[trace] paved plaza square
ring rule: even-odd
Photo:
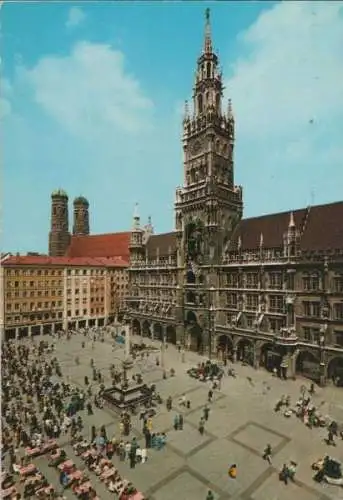
[[[126,477],[151,500],[205,500],[208,490],[212,490],[216,500],[230,499],[241,500],[343,500],[343,488],[317,484],[312,479],[311,463],[328,453],[333,454],[338,460],[343,460],[343,440],[337,440],[337,447],[329,450],[324,441],[326,430],[310,429],[293,417],[288,419],[274,412],[274,404],[282,394],[289,394],[294,402],[298,399],[303,380],[282,381],[261,370],[236,365],[237,379],[225,377],[220,391],[215,391],[213,402],[209,404],[210,412],[203,437],[199,434],[198,425],[207,401],[209,385],[188,377],[186,370],[203,359],[195,353],[187,353],[184,363],[174,346],[170,345],[165,354],[165,365],[168,374],[170,368],[175,368],[176,376],[163,379],[161,366],[156,366],[156,353],[134,365],[132,373],[142,372],[146,384],[155,383],[158,391],[164,400],[170,395],[173,399],[173,408],[168,412],[164,403],[158,409],[158,413],[153,419],[153,432],[167,432],[167,446],[160,451],[149,450],[148,461],[130,470],[128,462],[120,462],[116,455],[113,459],[122,476]],[[106,337],[105,342],[87,342],[85,349],[80,348],[84,337],[76,335],[70,341],[64,340],[56,341],[56,355],[60,361],[64,376],[73,384],[84,388],[85,374],[91,379],[91,358],[105,377],[105,385],[110,386],[109,365],[118,364],[123,358],[124,350],[119,346],[113,349],[111,339]],[[88,416],[83,411],[82,416],[85,423],[85,434],[90,433],[91,426],[106,425],[108,437],[119,436],[119,416],[108,406],[103,409],[95,409],[94,415]],[[329,413],[339,412],[343,393],[340,389],[330,387],[316,391],[313,402]],[[278,474],[284,463],[292,460],[298,463],[296,482],[285,485],[279,481]],[[131,437],[135,435],[140,443],[144,443],[141,419],[134,415]],[[263,450],[269,442],[273,449],[272,466],[262,459]],[[94,483],[102,500],[112,497],[94,476]],[[182,413],[184,418],[183,431],[173,429],[174,418],[177,413]],[[238,468],[237,480],[228,478],[228,467],[235,462]],[[184,393],[191,403],[190,409],[179,407],[178,400]],[[43,459],[37,459],[51,481],[56,473],[47,467]],[[66,436],[63,445],[69,454],[73,455]],[[75,356],[79,356],[80,364],[75,363]],[[154,346],[159,348],[160,344],[155,341]]]

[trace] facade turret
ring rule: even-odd
[[[68,248],[70,241],[68,206],[68,195],[64,190],[58,189],[51,194],[51,229],[49,235],[49,256],[64,256]]]
[[[290,216],[288,225],[288,229],[284,236],[284,252],[285,256],[291,258],[297,256],[299,249],[300,236],[300,232],[297,230],[296,225],[294,219],[294,213],[290,211]]]
[[[145,231],[141,227],[140,222],[140,218],[138,210],[138,204],[135,205],[133,220],[133,224],[131,232],[129,249],[130,251],[130,260],[131,264],[135,263],[143,259],[144,253],[144,235]]]
[[[89,222],[89,202],[85,197],[81,196],[74,199],[73,205],[74,209],[73,232],[74,235],[88,235],[90,231]]]

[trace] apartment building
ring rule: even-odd
[[[41,255],[35,256],[11,256],[2,261],[0,277],[3,292],[2,311],[0,316],[3,338],[12,339],[35,335],[40,335],[56,331],[91,326],[100,326],[111,323],[119,315],[125,293],[127,263],[119,258],[88,258],[50,257]]]

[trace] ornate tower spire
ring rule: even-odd
[[[64,256],[68,248],[70,241],[69,225],[68,206],[68,195],[64,190],[58,189],[51,194],[51,229],[49,235],[49,256]]]
[[[205,12],[205,27],[204,48],[204,53],[207,54],[211,54],[212,52],[212,39],[211,35],[210,14],[210,10],[208,7]]]
[[[135,230],[140,229],[140,217],[138,207],[139,207],[138,203],[135,203],[134,209],[133,220],[133,229]]]
[[[295,228],[294,215],[293,211],[290,212],[289,228]]]
[[[140,218],[138,210],[138,203],[136,203],[134,208],[133,219],[133,226],[131,232],[129,248],[130,252],[130,262],[133,263],[137,262],[138,260],[142,258],[144,251],[144,245],[143,238],[144,230],[140,226]]]
[[[228,100],[227,115],[228,120],[233,122],[234,121],[234,117],[232,105],[232,101],[230,97]]]
[[[88,235],[90,231],[89,226],[89,203],[87,199],[82,196],[76,197],[73,203],[74,208],[74,212],[73,235]]]

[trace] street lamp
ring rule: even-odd
[[[325,335],[327,331],[329,325],[325,324],[321,327],[320,332],[320,336],[318,342],[318,343],[320,350],[320,385],[323,386],[325,385]]]
[[[214,334],[215,313],[215,307],[213,303],[213,294],[215,290],[215,289],[212,285],[210,288],[210,297],[209,318],[209,359],[213,358],[212,357],[212,345]]]
[[[161,355],[161,368],[164,369],[165,367],[165,356],[166,338],[166,330],[165,326],[162,326],[163,330],[162,334],[162,338]]]

